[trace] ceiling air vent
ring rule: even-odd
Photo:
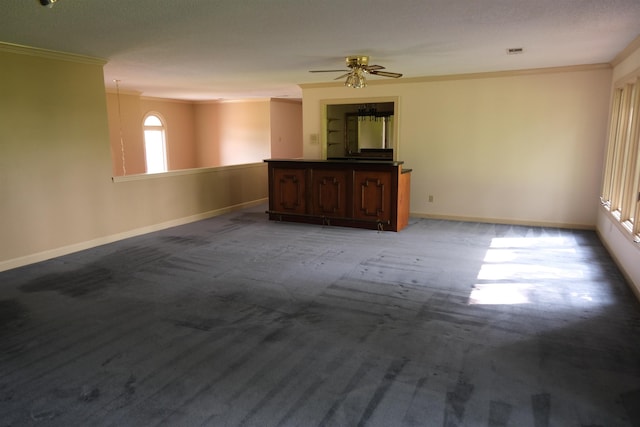
[[[524,52],[524,48],[520,47],[516,48],[510,48],[506,49],[508,55],[522,54]]]

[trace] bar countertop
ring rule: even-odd
[[[375,159],[366,159],[344,158],[318,159],[290,159],[284,158],[282,159],[265,159],[264,162],[280,162],[303,163],[328,164],[332,163],[345,164],[373,164],[382,165],[399,166],[405,163],[402,161],[398,161],[382,159],[379,160]]]

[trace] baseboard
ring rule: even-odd
[[[592,231],[596,229],[596,225],[586,224],[560,223],[524,220],[516,220],[495,218],[458,216],[430,214],[411,212],[410,217],[424,218],[429,219],[436,219],[467,222],[473,222],[510,225],[516,225],[537,227],[558,228],[567,229],[590,230]]]
[[[623,263],[619,259],[616,254],[616,252],[612,249],[607,241],[601,233],[600,230],[596,230],[596,233],[600,241],[605,248],[612,259],[618,268],[627,283],[627,285],[631,290],[635,296],[640,303],[640,288],[635,285],[632,277],[628,273],[624,267]]]
[[[265,198],[226,207],[172,220],[98,238],[73,244],[3,261],[0,261],[0,272],[39,262],[106,244],[129,238],[205,219],[221,215],[242,209],[251,207],[266,203],[269,199]]]

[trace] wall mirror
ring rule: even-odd
[[[397,104],[395,99],[367,99],[354,103],[353,98],[344,102],[334,101],[324,101],[323,116],[324,155],[328,159],[341,159],[345,158],[362,159],[391,160],[396,159],[398,149],[397,138]]]

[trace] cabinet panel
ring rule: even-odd
[[[306,212],[305,189],[305,169],[291,169],[273,168],[273,205],[270,209],[285,212],[303,214]]]
[[[397,203],[398,203],[397,212],[397,230],[401,230],[408,225],[410,205],[410,185],[411,173],[407,172],[408,173],[401,173],[399,179]]]
[[[312,213],[316,215],[340,217],[345,217],[347,213],[346,210],[347,206],[348,172],[343,170],[322,170],[318,169],[312,171]]]
[[[354,217],[360,219],[379,220],[386,221],[391,220],[392,192],[392,177],[390,172],[366,171],[356,171],[354,175],[354,200],[355,204],[354,209]]]

